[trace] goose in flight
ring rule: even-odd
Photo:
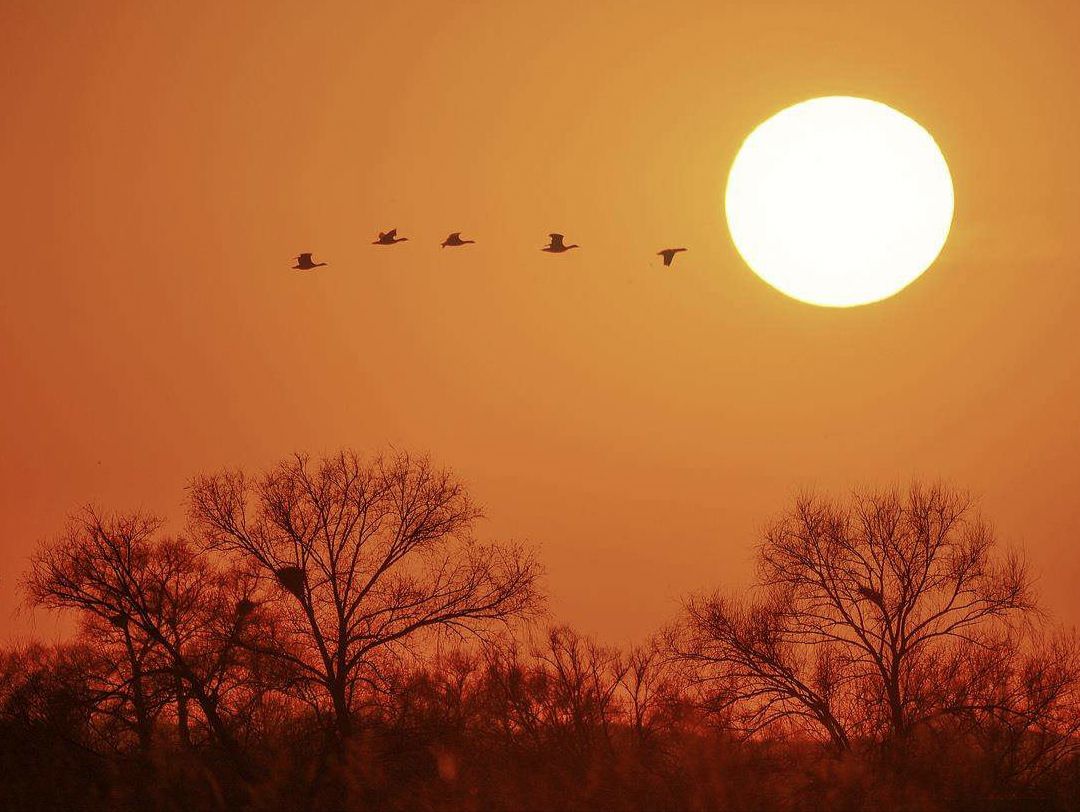
[[[658,252],[658,255],[663,257],[663,264],[666,266],[670,266],[676,254],[680,252],[684,252],[688,249],[679,247],[681,248],[669,248]]]
[[[314,263],[312,259],[312,253],[306,252],[295,257],[296,263],[293,267],[293,269],[300,270],[311,270],[318,267],[327,265],[327,263],[323,262]]]
[[[561,253],[580,246],[576,244],[564,245],[564,235],[556,233],[549,233],[550,243],[540,250],[552,253]]]
[[[397,229],[392,229],[386,232],[380,232],[377,240],[371,243],[377,245],[392,245],[409,239],[405,237],[397,237]]]
[[[456,247],[475,243],[475,241],[470,239],[461,239],[461,232],[453,232],[443,241],[441,245],[443,248],[448,247]]]

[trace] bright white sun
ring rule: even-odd
[[[890,297],[922,274],[937,257],[947,239],[953,215],[954,198],[950,172],[941,151],[929,133],[913,120],[882,103],[860,98],[836,96],[812,99],[785,109],[759,125],[745,140],[730,170],[726,192],[726,217],[735,245],[747,264],[764,280],[787,295],[812,304],[839,307],[860,305]]]

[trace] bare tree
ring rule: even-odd
[[[562,732],[564,740],[581,756],[601,742],[610,749],[612,726],[617,716],[617,696],[627,669],[619,652],[580,635],[567,625],[550,628],[544,645],[536,648],[534,654],[547,684],[545,711],[546,722],[551,729]]]
[[[1080,645],[1074,633],[1056,633],[1031,639],[1024,635],[1009,633],[981,640],[978,645],[962,645],[930,674],[929,684],[941,695],[940,722],[960,725],[991,759],[999,785],[1032,787],[1047,779],[1060,765],[1080,754]]]
[[[256,478],[234,471],[196,478],[190,488],[191,517],[212,545],[254,565],[261,574],[266,599],[277,602],[283,613],[274,654],[296,670],[296,695],[312,697],[319,712],[330,712],[339,736],[349,736],[359,689],[379,683],[379,658],[416,652],[424,639],[434,633],[482,634],[490,625],[529,613],[538,605],[538,564],[519,546],[477,543],[470,534],[480,514],[463,487],[449,472],[434,468],[429,461],[400,454],[366,460],[353,452],[344,451],[314,462],[305,455],[292,456]]]
[[[564,625],[554,626],[525,650],[514,640],[487,650],[487,678],[496,720],[508,742],[524,740],[536,751],[555,749],[569,761],[578,762],[612,746],[613,726],[621,721],[620,692],[627,670],[619,651],[599,644]]]
[[[726,723],[748,735],[782,726],[801,734],[824,735],[839,752],[850,748],[849,735],[840,714],[842,675],[838,673],[835,645],[808,646],[787,627],[787,609],[780,595],[774,594],[756,604],[715,594],[691,598],[685,605],[685,617],[667,631],[667,643],[674,656],[686,666],[690,685],[698,689],[702,702],[712,714],[721,713]]]
[[[82,613],[83,637],[105,655],[109,649],[124,651],[127,667],[120,669],[115,691],[103,691],[102,702],[123,695],[131,698],[141,750],[150,749],[155,719],[163,711],[163,696],[174,702],[182,740],[188,736],[188,700],[195,702],[212,735],[243,774],[247,767],[222,712],[222,696],[234,672],[229,667],[238,649],[235,642],[246,611],[229,600],[228,578],[185,540],[160,537],[161,519],[137,514],[106,517],[89,508],[70,522],[66,532],[54,541],[42,545],[33,558],[24,587],[32,604],[55,609],[74,609]]]
[[[838,747],[844,748],[852,730],[880,729],[884,737],[894,741],[939,710],[931,693],[924,690],[927,670],[957,644],[977,644],[984,635],[1035,611],[1029,575],[1017,555],[995,555],[991,528],[972,515],[970,499],[945,487],[915,484],[905,492],[892,490],[858,493],[846,504],[806,496],[767,530],[759,551],[759,589],[765,597],[752,605],[715,596],[690,600],[684,620],[691,646],[678,649],[682,657],[712,668],[713,675],[727,677],[732,698],[754,701],[757,724],[801,717],[821,726]]]
[[[632,648],[626,655],[619,682],[622,688],[626,719],[638,745],[645,746],[653,745],[659,732],[672,728],[674,722],[681,687],[678,683],[662,639],[654,638],[646,643]]]

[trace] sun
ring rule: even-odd
[[[921,275],[935,260],[947,240],[953,216],[954,196],[951,176],[943,154],[930,134],[912,119],[882,103],[857,97],[838,96],[817,98],[791,106],[763,122],[746,138],[731,167],[726,188],[726,217],[735,246],[752,271],[778,290],[803,302],[832,307],[847,307],[870,303],[892,296]]]

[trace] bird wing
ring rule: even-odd
[[[397,233],[397,228],[392,229],[385,233],[385,237],[392,239],[396,237]],[[384,235],[380,235],[381,237]]]
[[[311,262],[312,258],[312,253],[302,253],[296,257],[298,263],[302,264]]]
[[[666,250],[659,253],[663,258],[663,264],[669,267],[674,257],[674,252],[669,250]]]
[[[556,233],[549,234],[551,243],[551,247],[563,247],[564,235]]]
[[[447,241],[451,242],[456,241],[460,239],[460,232],[453,232],[447,236]]]

